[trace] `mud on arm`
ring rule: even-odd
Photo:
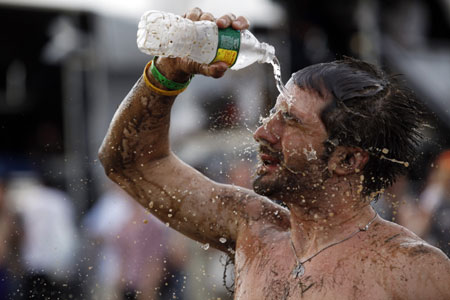
[[[170,111],[175,98],[159,95],[145,85],[145,81],[141,77],[121,104],[114,117],[99,153],[100,159],[108,176],[162,221],[184,234],[196,240],[209,243],[213,247],[226,251],[233,248],[240,226],[254,220],[264,219],[264,215],[273,215],[273,203],[249,190],[215,183],[178,159],[170,150],[168,135],[170,119]],[[155,65],[167,78],[179,82],[185,82],[191,74],[199,74],[216,78],[222,77],[228,67],[224,62],[217,62],[209,65],[196,63],[185,58],[158,58]],[[215,21],[220,29],[231,26],[235,29],[247,29],[249,25],[247,19],[229,14],[215,20],[211,14],[203,12],[197,7],[187,12],[186,17],[194,21],[201,20]],[[148,71],[149,80],[160,88],[165,88],[157,83]],[[279,213],[276,222],[281,217]]]
[[[213,182],[189,166],[180,161],[170,150],[168,137],[170,118],[170,110],[175,98],[159,95],[150,90],[145,84],[144,80],[140,78],[121,104],[114,116],[107,134],[99,151],[99,156],[108,177],[118,184],[141,204],[161,220],[182,233],[194,239],[204,243],[208,242],[212,246],[224,251],[228,251],[233,248],[239,226],[244,221],[248,219],[246,210],[248,203],[261,201],[261,197],[248,190],[242,189],[237,189],[233,186],[223,185]]]

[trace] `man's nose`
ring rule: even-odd
[[[257,128],[253,136],[256,141],[260,141],[263,140],[273,145],[277,143],[279,141],[281,133],[281,127],[282,125],[280,121],[280,117],[279,113],[278,113],[269,117],[268,119],[264,121],[262,125]]]

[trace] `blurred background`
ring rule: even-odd
[[[137,23],[144,11],[154,9],[182,14],[190,8],[197,6],[218,16],[230,12],[247,17],[251,23],[250,29],[260,40],[274,45],[281,64],[283,81],[287,81],[291,73],[310,64],[328,61],[347,55],[367,60],[403,77],[423,101],[433,117],[425,130],[426,140],[408,175],[401,178],[374,206],[387,219],[403,224],[450,255],[450,0],[341,0],[229,0],[225,2],[216,0],[130,0],[126,1],[100,0],[2,0],[0,5],[0,293],[2,299],[231,299],[226,287],[232,286],[233,274],[229,270],[224,274],[227,259],[219,252],[183,237],[152,217],[107,179],[97,159],[97,152],[116,108],[138,78],[150,57],[139,52],[136,46]],[[220,80],[197,76],[187,91],[181,94],[173,110],[171,137],[173,149],[182,159],[216,181],[249,187],[256,158],[252,132],[273,104],[277,95],[271,65],[254,65],[239,71],[230,71]]]

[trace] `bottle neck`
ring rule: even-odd
[[[274,47],[268,44],[263,42],[264,43],[260,43],[260,49],[262,56],[262,58],[258,60],[258,63],[271,63],[275,57],[275,51]]]

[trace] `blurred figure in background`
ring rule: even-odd
[[[133,204],[127,199],[127,195],[119,190],[112,184],[111,184],[86,215],[82,223],[85,236],[90,241],[89,245],[94,246],[89,249],[87,256],[92,263],[88,267],[90,276],[88,284],[92,299],[110,299],[117,296],[120,292],[118,285],[120,278],[121,259],[117,244],[117,240],[120,232],[133,215]]]
[[[151,268],[152,263],[150,261],[151,257],[147,257],[148,263],[146,278],[140,278],[140,285],[144,287],[149,285],[147,279],[155,273],[163,275],[159,285],[156,298],[147,297],[139,298],[140,299],[158,299],[163,300],[167,299],[188,300],[193,298],[186,294],[187,286],[192,283],[192,281],[188,282],[187,277],[188,273],[187,268],[192,256],[190,252],[189,245],[192,242],[184,236],[164,225],[167,244],[158,246],[166,248],[166,256],[162,259],[163,265],[162,270]],[[147,214],[147,218],[157,220],[151,214]],[[155,243],[152,247],[153,249],[158,245]]]
[[[79,285],[75,281],[74,273],[78,246],[78,236],[74,216],[74,207],[67,194],[63,191],[45,186],[35,173],[21,173],[13,177],[9,185],[8,196],[15,214],[22,220],[23,230],[19,254],[21,259],[21,267],[24,273],[22,282],[19,287],[20,292],[24,299],[79,299],[77,291]]]
[[[433,164],[427,183],[423,191],[420,195],[418,201],[408,201],[399,208],[399,223],[407,227],[418,235],[445,252],[447,256],[450,256],[450,150],[444,150],[437,158]]]
[[[138,299],[158,299],[159,290],[164,274],[167,251],[168,229],[159,221],[147,212],[144,208],[133,201],[127,195],[126,200],[131,206],[131,218],[124,225],[121,229],[116,239],[116,243],[120,257],[120,274],[119,289],[124,297],[123,299],[131,300]]]
[[[18,259],[17,253],[20,240],[20,220],[15,216],[11,210],[10,204],[7,200],[6,194],[7,192],[7,185],[5,177],[2,175],[0,169],[0,249],[0,299],[17,299],[16,291],[17,278],[19,274]]]
[[[428,184],[421,196],[421,207],[425,215],[429,216],[429,225],[425,233],[426,240],[440,248],[450,257],[450,150],[446,150],[440,154],[436,161],[434,168],[430,176]]]
[[[436,160],[433,168],[430,174],[427,186],[421,195],[420,202],[421,213],[428,218],[427,226],[424,230],[424,236],[427,241],[443,250],[450,257],[450,150],[446,150],[441,153]]]
[[[7,265],[8,263],[9,245],[10,227],[12,223],[10,219],[10,214],[9,214],[5,199],[5,191],[6,189],[4,181],[2,177],[0,177],[0,241],[5,241],[0,244],[0,299],[6,299],[9,294],[10,290],[10,283],[8,273],[8,269]]]
[[[163,224],[130,198],[126,193],[112,183],[107,186],[107,191],[102,195],[86,216],[83,222],[86,236],[93,242],[94,246],[89,255],[94,266],[88,266],[91,271],[90,288],[92,299],[169,299],[163,295],[171,293],[179,294],[174,286],[179,278],[175,276],[183,269],[185,255],[183,243],[171,243],[172,232]],[[178,297],[174,298],[170,295],[171,299],[182,299]]]

